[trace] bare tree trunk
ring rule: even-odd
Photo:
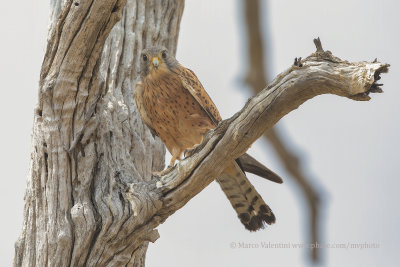
[[[380,91],[377,81],[381,72],[387,71],[388,65],[375,62],[350,63],[339,59],[322,50],[321,44],[317,41],[317,51],[304,60],[296,60],[296,64],[278,76],[269,86],[248,102],[242,110],[207,134],[203,143],[196,148],[192,156],[182,161],[159,179],[152,178],[151,171],[163,169],[165,149],[158,139],[154,139],[139,117],[133,99],[133,90],[137,73],[139,54],[142,48],[154,43],[163,44],[175,54],[179,25],[184,3],[178,0],[140,1],[110,0],[75,1],[53,2],[52,23],[48,45],[42,68],[39,87],[39,102],[35,112],[33,134],[31,174],[26,192],[23,231],[16,245],[14,266],[143,266],[148,242],[153,242],[159,237],[156,227],[200,192],[220,174],[225,164],[237,158],[245,152],[252,143],[281,118],[307,100],[320,94],[331,93],[357,100],[369,100],[368,93]]]
[[[130,185],[139,191],[142,181],[151,178],[151,170],[161,170],[164,166],[165,148],[158,138],[154,139],[148,130],[142,123],[134,103],[133,92],[137,76],[140,51],[146,46],[153,44],[162,44],[175,54],[180,22],[184,4],[183,0],[153,1],[118,0],[66,1],[56,0],[51,2],[51,23],[47,49],[41,72],[39,92],[39,102],[34,116],[31,174],[26,192],[23,231],[16,245],[14,266],[122,266],[143,266],[148,242],[156,239],[157,233],[150,228],[139,236],[133,233],[134,228],[145,227],[146,216],[134,216],[140,214],[152,214],[153,205],[139,200],[137,208],[131,208],[124,195]]]

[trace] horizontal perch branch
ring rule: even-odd
[[[328,51],[323,50],[319,39],[314,39],[317,51],[305,59],[296,59],[294,64],[289,69],[277,76],[271,84],[257,95],[249,100],[243,108],[231,118],[223,121],[213,130],[207,134],[202,144],[197,147],[192,155],[178,163],[171,171],[161,177],[156,183],[157,188],[161,191],[163,204],[156,216],[158,220],[164,221],[170,215],[184,205],[193,197],[201,191],[219,175],[223,169],[225,163],[237,158],[243,154],[265,131],[269,129],[285,115],[298,107],[307,100],[322,94],[333,94],[360,101],[369,100],[369,93],[383,92],[377,82],[380,78],[380,74],[388,71],[389,65],[376,62],[369,62],[349,63],[334,56]]]

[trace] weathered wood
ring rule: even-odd
[[[271,128],[277,121],[291,111],[297,108],[306,101],[318,95],[325,94],[333,94],[349,98],[354,100],[365,101],[370,99],[369,94],[373,92],[381,92],[380,85],[376,83],[380,78],[380,74],[388,71],[389,65],[376,62],[370,62],[349,63],[334,56],[328,51],[319,50],[305,59],[296,59],[295,64],[281,74],[266,88],[246,103],[245,107],[231,118],[220,123],[216,129],[208,133],[202,144],[198,146],[193,156],[182,161],[178,164],[157,183],[164,194],[163,207],[157,214],[162,214],[161,219],[163,220],[182,206],[211,182],[221,171],[224,167],[224,163],[240,156],[267,130]],[[319,39],[316,39],[317,48],[321,46]]]
[[[266,130],[270,128],[282,117],[305,101],[319,94],[331,93],[359,100],[368,100],[367,92],[380,90],[375,82],[379,77],[379,73],[387,71],[388,65],[377,63],[348,63],[334,57],[328,52],[318,52],[292,66],[273,81],[270,86],[249,101],[242,110],[209,133],[194,155],[184,160],[160,179],[151,176],[152,171],[163,169],[165,149],[158,139],[154,139],[149,131],[141,122],[133,100],[133,90],[136,80],[140,51],[147,45],[162,44],[175,54],[180,20],[183,9],[183,1],[176,0],[158,1],[130,1],[116,0],[112,1],[94,0],[90,1],[65,1],[62,9],[53,8],[50,36],[41,74],[39,90],[39,101],[34,120],[31,174],[26,192],[23,231],[16,245],[14,266],[143,266],[148,242],[153,242],[159,237],[156,227],[203,189],[222,171],[225,162],[238,158]]]
[[[152,194],[144,180],[151,178],[151,171],[163,169],[165,149],[159,139],[154,139],[142,122],[136,110],[133,95],[139,64],[139,53],[144,47],[155,44],[162,44],[175,54],[184,1],[180,0],[156,1],[112,0],[72,1],[51,1],[51,23],[47,48],[41,72],[39,91],[39,102],[35,112],[33,133],[31,173],[26,192],[23,231],[16,245],[14,266],[95,266],[114,265],[143,266],[148,242],[157,239],[157,233],[145,225],[147,214],[153,214],[155,209],[146,193]],[[135,203],[137,208],[131,208],[128,199]],[[129,196],[123,195],[131,187]],[[136,228],[141,229],[136,236]]]

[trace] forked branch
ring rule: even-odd
[[[157,186],[161,191],[163,204],[156,216],[162,222],[171,214],[188,202],[193,197],[201,191],[219,175],[224,167],[225,163],[239,157],[267,130],[288,113],[297,108],[306,101],[318,95],[325,94],[333,94],[360,101],[369,100],[369,93],[383,92],[377,82],[380,78],[380,74],[388,71],[389,65],[376,62],[366,62],[350,63],[333,56],[331,52],[322,50],[322,46],[319,39],[314,39],[318,51],[303,59],[297,59],[294,65],[276,77],[274,81],[257,95],[249,100],[243,108],[232,117],[221,122],[218,127],[208,133],[202,144],[198,146],[192,156],[183,160],[173,168],[170,172],[163,176],[156,182]]]

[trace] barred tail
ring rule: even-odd
[[[265,223],[269,225],[275,223],[275,217],[269,206],[264,201],[247,178],[244,173],[235,161],[231,161],[227,166],[223,173],[216,180],[220,185],[225,194],[238,215],[245,228],[251,231],[256,231],[265,227]]]

